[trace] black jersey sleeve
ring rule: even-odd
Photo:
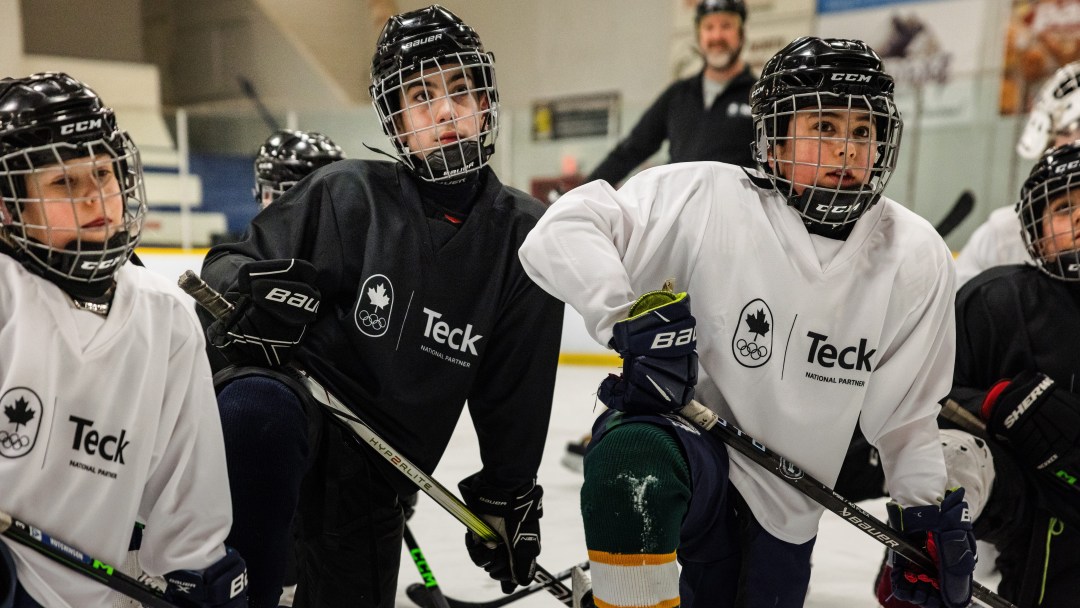
[[[631,131],[605,158],[587,177],[585,181],[605,180],[614,187],[632,171],[659,149],[668,136],[667,123],[670,110],[670,102],[676,91],[676,84],[665,90],[645,112]]]
[[[521,270],[519,285],[494,327],[493,336],[468,398],[468,406],[478,437],[484,479],[493,486],[514,490],[536,478],[548,429],[558,360],[564,305],[534,284]]]

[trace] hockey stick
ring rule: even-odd
[[[925,551],[902,538],[898,532],[838,494],[831,488],[807,474],[794,464],[743,432],[698,402],[694,400],[680,410],[679,414],[719,439],[732,448],[754,461],[768,471],[789,484],[826,509],[833,512],[871,537],[928,572],[933,572],[938,569]],[[1017,608],[973,579],[973,597],[990,608]]]
[[[422,590],[426,599],[424,603],[416,602],[424,608],[450,608],[447,598],[443,594],[415,538],[412,534],[408,524],[404,525],[404,539],[410,555],[414,562],[424,582],[423,584],[413,583]]]
[[[258,95],[252,82],[244,76],[237,76],[237,80],[242,91],[255,105],[261,118],[264,122],[273,132],[281,129],[280,125],[267,108]]]
[[[981,437],[986,437],[987,430],[985,423],[969,411],[961,406],[958,402],[952,399],[946,399],[942,406],[940,414],[946,419],[956,424],[963,430],[973,435]]]
[[[502,539],[485,521],[476,515],[455,495],[433,478],[425,473],[378,435],[347,406],[305,371],[292,365],[282,367],[305,386],[312,397],[340,423],[353,432],[359,441],[375,450],[425,493],[452,515],[485,543],[502,544]],[[191,270],[187,270],[179,278],[178,285],[216,318],[220,318],[232,310],[232,305]],[[573,606],[573,592],[537,563],[533,580],[547,584],[545,589],[566,606]]]
[[[117,569],[94,558],[43,531],[4,512],[0,512],[0,534],[43,555],[47,558],[82,574],[151,608],[179,608],[167,599],[163,592],[123,573]]]
[[[952,207],[942,219],[935,225],[935,229],[942,238],[946,237],[957,228],[960,223],[962,223],[973,210],[975,201],[973,193],[969,190],[964,190]]]
[[[511,603],[546,588],[550,583],[534,583],[529,586],[518,590],[499,599],[483,602],[472,602],[446,597],[450,608],[497,608]],[[426,599],[424,586],[418,583],[413,583],[407,589],[407,595],[412,601],[420,606],[429,606]],[[589,569],[590,563],[586,561],[553,575],[556,581],[561,581],[571,577],[573,572],[574,568]]]

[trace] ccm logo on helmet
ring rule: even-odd
[[[860,208],[862,204],[860,203],[856,203],[851,205],[835,205],[823,204],[817,205],[816,210],[822,213],[833,213],[844,214],[857,212]]]
[[[1059,166],[1055,168],[1054,173],[1059,174],[1076,169],[1078,167],[1080,167],[1080,159],[1077,159],[1065,164]]]
[[[833,81],[858,82],[871,82],[872,76],[867,74],[847,73],[832,73],[830,79]]]
[[[432,42],[441,38],[444,35],[440,33],[421,39],[404,43],[401,47],[401,50],[407,50],[414,47]]]
[[[121,264],[126,260],[121,256],[99,261],[87,260],[82,262],[80,266],[82,270],[106,270],[115,266]]]
[[[103,122],[101,118],[96,119],[81,121],[64,125],[60,129],[60,133],[63,135],[87,131],[93,129],[101,129]]]

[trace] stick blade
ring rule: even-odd
[[[935,227],[936,231],[943,237],[947,236],[957,228],[968,216],[973,211],[975,202],[974,194],[969,190],[964,190],[960,196],[946,215]]]

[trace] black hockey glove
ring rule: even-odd
[[[1004,437],[1019,460],[1034,469],[1075,490],[1080,489],[1076,484],[1080,469],[1080,397],[1059,387],[1050,377],[1036,372],[1022,372],[1012,379],[998,382],[989,392],[982,406],[982,417],[988,421],[988,430],[997,436]]]
[[[697,382],[698,358],[696,351],[696,321],[690,311],[690,298],[685,292],[677,294],[666,290],[645,293],[632,305],[627,319],[614,324],[611,345],[623,358],[623,373],[618,376],[611,374],[600,385],[598,394],[599,400],[610,408],[629,413],[676,413],[694,397],[694,388]]]
[[[235,307],[233,312],[211,324],[206,332],[209,342],[220,350],[230,362],[238,365],[279,366],[290,360],[292,352],[302,339],[306,326],[315,319],[320,301],[320,293],[315,284],[317,270],[308,262],[297,258],[248,262],[240,268],[237,290],[227,292],[225,296]]]
[[[233,548],[227,548],[226,556],[203,570],[180,570],[171,572],[165,575],[166,584],[165,595],[168,600],[183,608],[246,608],[248,601],[247,595],[248,577],[245,562]]]
[[[540,485],[532,483],[510,492],[488,485],[478,473],[460,481],[459,487],[466,505],[489,524],[503,540],[498,545],[486,543],[471,532],[467,532],[465,538],[466,547],[473,562],[489,573],[492,578],[501,582],[503,592],[509,594],[519,585],[526,586],[532,581],[536,567],[536,559],[540,552],[540,537],[539,520],[542,515],[542,489]]]
[[[898,606],[897,600],[928,608],[963,608],[970,604],[972,592],[972,577],[976,562],[976,545],[963,488],[947,491],[944,500],[938,505],[921,506],[905,508],[894,502],[888,502],[887,507],[890,524],[912,543],[925,549],[937,567],[937,572],[927,572],[890,549],[887,563],[884,573],[891,578],[891,594],[883,584],[877,587],[878,600],[884,606]]]

